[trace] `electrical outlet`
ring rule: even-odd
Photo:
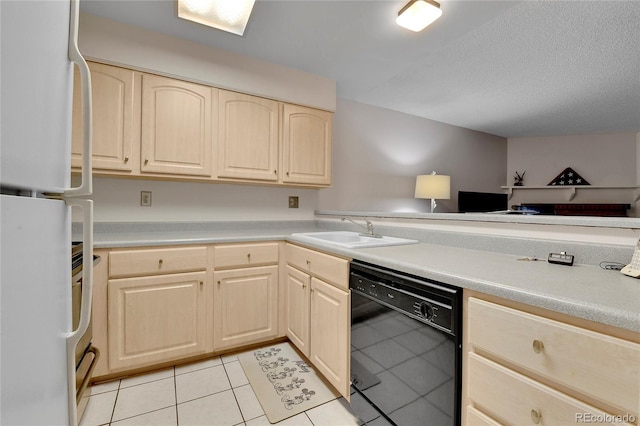
[[[288,200],[289,200],[288,204],[289,208],[298,208],[299,206],[299,197],[297,196],[289,196]]]
[[[150,191],[141,191],[140,196],[140,205],[143,206],[151,206],[152,204],[152,192]]]

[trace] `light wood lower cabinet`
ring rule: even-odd
[[[350,293],[341,288],[348,288],[348,261],[294,245],[286,244],[286,253],[288,264],[286,268],[286,282],[287,336],[291,341],[311,362],[318,370],[346,399],[350,401]],[[324,272],[333,279],[330,284],[323,276]],[[327,269],[317,268],[318,264],[326,265]],[[336,280],[340,286],[333,284]]]
[[[268,340],[277,336],[277,303],[278,265],[270,266],[221,271],[214,273],[214,351]]]
[[[309,341],[310,329],[310,303],[311,277],[307,274],[300,271],[286,264],[286,282],[285,280],[286,291],[287,323],[286,321],[287,336],[291,341],[305,356],[310,357]]]
[[[103,354],[94,376],[101,380],[149,369],[163,364],[230,350],[287,336],[312,364],[346,399],[350,400],[350,293],[348,289],[349,260],[282,242],[266,241],[247,243],[97,250],[103,260],[95,269],[95,287],[93,301],[94,341]]]
[[[108,284],[108,305],[109,364],[112,371],[142,367],[174,359],[178,359],[205,353],[206,349],[206,271],[188,273],[119,279],[110,280]]]
[[[473,425],[480,414],[502,424],[568,424],[591,423],[623,423],[637,424],[640,399],[640,334],[609,327],[602,327],[590,322],[470,292],[465,290],[464,328],[463,409],[463,424]]]
[[[349,400],[346,395],[350,394],[350,293],[339,289],[313,276],[311,280],[310,315],[310,328],[311,344],[310,359],[313,364],[338,391]]]

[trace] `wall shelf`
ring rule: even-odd
[[[570,201],[574,199],[578,190],[595,190],[618,189],[624,189],[635,190],[634,197],[632,202],[634,203],[640,200],[640,185],[629,185],[607,186],[581,185],[576,186],[570,185],[558,185],[554,186],[501,186],[501,188],[506,190],[510,200],[512,198],[514,190],[558,190],[567,192],[567,200]]]

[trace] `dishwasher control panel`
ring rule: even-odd
[[[454,325],[454,309],[457,305],[455,301],[457,297],[457,290],[449,289],[428,281],[420,281],[415,278],[392,274],[387,271],[365,268],[359,265],[352,265],[350,277],[350,289],[354,291],[416,319],[442,330],[452,333]]]

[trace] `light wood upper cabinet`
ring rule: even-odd
[[[211,108],[217,108],[218,89],[159,76],[145,74],[142,78],[141,162],[140,166],[141,172],[183,175],[212,176],[212,117],[216,117]]]
[[[131,172],[136,160],[134,148],[138,146],[138,137],[136,131],[137,113],[136,104],[140,81],[140,75],[131,70],[89,62],[92,84],[92,117],[93,121],[92,162],[93,169],[123,172]],[[74,81],[72,144],[72,167],[80,169],[82,158],[82,115],[81,82],[76,68]]]
[[[275,101],[243,94],[221,90],[219,97],[218,160],[218,177],[272,181],[277,181],[278,177],[279,103]]]
[[[331,139],[332,113],[161,76],[97,63],[89,63],[92,77],[93,114],[93,168],[96,175],[116,175],[136,177],[152,177],[166,180],[225,181],[308,187],[325,187],[331,184]],[[79,172],[82,158],[81,139],[82,132],[80,79],[75,77],[74,84],[72,171]]]
[[[282,182],[295,184],[330,185],[331,181],[331,148],[332,126],[332,114],[328,112],[290,104],[285,104],[283,110],[283,169]]]

